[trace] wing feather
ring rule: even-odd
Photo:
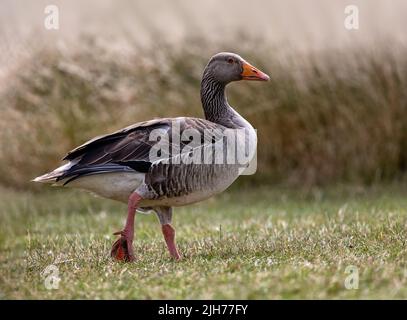
[[[171,151],[184,146],[189,143],[181,142],[173,142],[171,138],[173,126],[175,122],[179,126],[180,134],[187,129],[193,129],[198,130],[204,137],[204,129],[210,129],[215,130],[224,129],[224,127],[204,119],[184,117],[178,118],[167,118],[159,119],[138,123],[115,132],[111,134],[97,137],[70,151],[64,158],[64,160],[77,161],[77,164],[71,168],[72,171],[84,166],[88,167],[112,163],[124,163],[130,161],[138,161],[149,162],[150,149],[158,142],[150,140],[150,133],[156,129],[165,130],[168,134],[169,139],[170,155],[162,155],[166,158],[171,157]]]

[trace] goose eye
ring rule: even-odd
[[[233,58],[228,58],[227,61],[229,64],[235,63],[234,62]]]

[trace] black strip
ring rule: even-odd
[[[0,308],[4,314],[10,314],[13,318],[28,311],[31,317],[36,315],[43,319],[48,317],[53,319],[66,318],[73,318],[89,316],[93,319],[104,318],[109,315],[111,319],[123,318],[128,315],[132,319],[288,319],[292,318],[297,319],[329,319],[334,318],[349,319],[365,319],[372,315],[388,319],[399,318],[407,305],[406,301],[342,301],[338,300],[332,301],[317,300],[313,301],[285,300],[274,300],[268,301],[260,300],[158,300],[83,301],[78,300],[74,301],[0,301]],[[176,307],[181,311],[180,307],[189,307],[191,311],[189,317],[183,314],[171,314],[171,310]],[[224,304],[235,308],[227,307],[225,313],[219,315],[219,305],[221,313],[224,309]],[[243,315],[242,307],[236,309],[236,305],[247,306]]]

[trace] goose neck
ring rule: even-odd
[[[220,82],[215,79],[208,73],[204,73],[201,84],[201,100],[206,119],[213,122],[219,123],[230,115],[232,110],[228,103],[225,90],[226,85]]]

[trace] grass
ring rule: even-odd
[[[184,258],[179,262],[171,261],[166,251],[157,219],[152,215],[139,215],[136,219],[136,234],[135,249],[138,260],[132,264],[114,263],[107,254],[114,239],[112,233],[121,227],[125,218],[125,206],[111,201],[98,199],[86,194],[70,190],[51,189],[41,193],[20,192],[2,190],[0,197],[0,265],[0,298],[23,299],[114,298],[121,299],[212,298],[285,299],[308,298],[368,298],[407,298],[407,190],[400,185],[364,188],[360,187],[338,187],[326,189],[296,190],[279,187],[237,185],[218,197],[196,205],[176,209],[174,220],[179,246]],[[57,290],[46,290],[41,274],[51,263],[58,267],[61,280]],[[344,284],[347,275],[345,270],[348,265],[355,265],[359,272],[359,289],[347,290]]]

